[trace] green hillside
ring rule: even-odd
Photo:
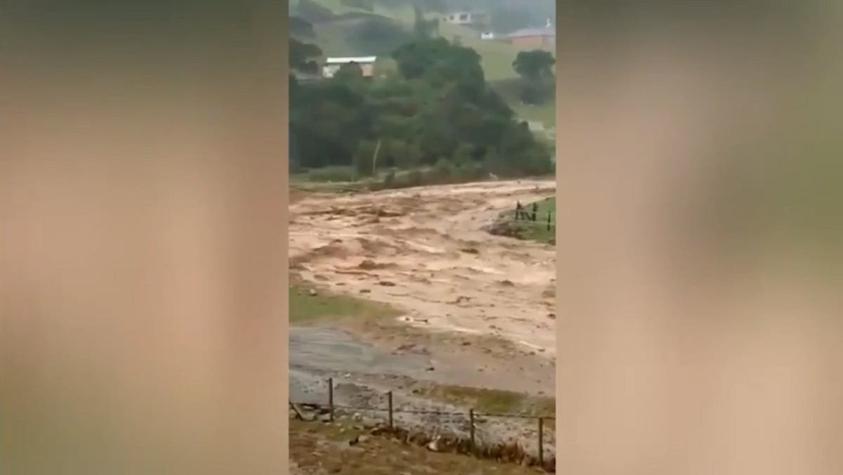
[[[342,0],[313,0],[338,16],[328,21],[317,22],[313,25],[317,36],[313,41],[320,47],[326,56],[352,56],[375,55],[383,56],[394,46],[388,42],[367,41],[360,37],[359,27],[364,20],[374,20],[380,24],[387,23],[384,28],[399,27],[409,34],[412,29],[414,14],[411,6],[388,8],[375,1],[373,11],[368,11],[343,4]],[[503,97],[518,116],[526,120],[542,122],[546,128],[551,129],[555,126],[555,103],[551,101],[540,106],[523,105],[519,99],[519,77],[511,65],[518,53],[518,48],[500,41],[481,40],[477,31],[467,27],[440,22],[439,29],[441,35],[450,40],[457,40],[463,45],[475,50],[481,55],[485,76],[495,90]],[[291,11],[295,11],[295,2],[291,2]],[[379,65],[379,69],[389,66]]]

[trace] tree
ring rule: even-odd
[[[311,44],[301,42],[294,38],[289,38],[289,54],[290,68],[296,71],[313,74],[318,73],[319,68],[317,62],[312,59],[322,56],[322,51],[318,46]]]
[[[448,84],[456,82],[469,82],[477,84],[484,84],[484,77],[480,55],[472,49],[452,44],[443,37],[433,39],[424,39],[403,45],[393,52],[392,56],[396,61],[400,72],[406,79],[417,79],[423,77],[432,82],[434,87],[440,88]]]
[[[553,78],[553,67],[556,61],[549,52],[542,50],[520,51],[513,63],[513,67],[516,72],[524,78],[531,81],[536,81]]]
[[[555,64],[555,60],[549,52],[541,50],[533,50],[519,53],[513,63],[513,68],[522,78],[523,82],[522,91],[520,97],[523,102],[531,104],[541,104],[550,97],[554,87],[553,65]]]
[[[371,173],[375,166],[412,170],[422,166],[434,166],[450,179],[481,176],[488,169],[501,176],[515,176],[541,173],[553,168],[549,150],[539,143],[524,123],[517,123],[510,108],[485,80],[479,54],[472,49],[453,44],[442,38],[427,38],[413,41],[398,48],[392,55],[397,64],[399,75],[389,78],[362,78],[357,64],[345,65],[331,80],[315,82],[291,82],[290,134],[295,143],[296,157],[303,168],[337,165],[353,166],[362,174]],[[378,143],[377,162],[372,161]]]

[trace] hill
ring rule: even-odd
[[[384,56],[407,39],[411,33],[414,17],[413,10],[409,3],[397,3],[393,6],[386,6],[380,2],[373,2],[371,10],[349,6],[345,0],[304,0],[310,3],[316,3],[330,13],[331,17],[315,17],[313,23],[315,38],[311,40],[321,48],[326,56],[346,56],[375,55]],[[525,120],[543,123],[545,128],[552,129],[555,125],[555,103],[551,101],[540,106],[523,105],[518,97],[519,77],[511,65],[520,50],[516,47],[504,42],[492,40],[482,40],[476,30],[468,27],[440,22],[439,34],[446,39],[459,41],[462,45],[474,49],[480,56],[486,78],[494,89],[502,96],[517,115]],[[296,12],[296,2],[291,2],[291,12]]]

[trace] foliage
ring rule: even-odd
[[[322,52],[320,48],[312,44],[304,43],[294,38],[289,38],[289,54],[290,68],[296,71],[313,74],[318,73],[319,69],[318,63],[313,59],[321,56]]]
[[[528,51],[520,52],[513,63],[513,68],[523,79],[523,86],[520,95],[522,102],[529,104],[541,104],[547,101],[552,95],[554,88],[554,82],[553,67],[555,60],[550,52],[541,50]]]
[[[553,167],[548,147],[537,141],[525,124],[516,122],[512,111],[498,94],[486,83],[478,54],[473,50],[437,38],[415,40],[396,49],[392,55],[397,64],[398,76],[383,78],[362,78],[354,65],[343,67],[334,78],[308,83],[291,82],[291,138],[295,142],[299,166],[308,169],[329,166],[351,166],[360,177],[366,177],[381,169],[412,170],[407,174],[397,173],[389,179],[396,186],[412,186],[433,181],[440,182],[477,178],[491,171],[500,176],[547,174]],[[380,145],[376,164],[372,161],[378,141]]]
[[[519,53],[513,63],[513,67],[516,72],[523,77],[531,81],[537,81],[547,79],[553,77],[553,68],[555,60],[550,52],[542,50],[533,50],[531,51],[523,51]]]

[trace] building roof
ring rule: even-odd
[[[555,36],[556,33],[554,28],[528,28],[524,29],[518,30],[506,35],[506,37],[511,38],[533,37],[538,36],[546,37],[547,36]]]
[[[369,56],[367,57],[327,57],[325,63],[328,64],[337,64],[360,63],[374,63],[378,57],[374,56]]]

